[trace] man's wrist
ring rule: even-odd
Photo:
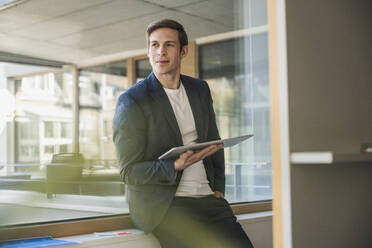
[[[179,169],[178,164],[176,159],[174,162],[174,167],[175,171],[178,171]]]

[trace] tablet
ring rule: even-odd
[[[177,147],[175,147],[171,149],[165,153],[161,155],[158,159],[165,159],[178,156],[183,153],[189,150],[197,151],[202,149],[208,146],[216,144],[223,144],[224,148],[233,146],[240,143],[245,140],[246,140],[254,135],[252,134],[248,134],[250,135],[246,135],[237,137],[218,140],[217,140],[189,145]]]

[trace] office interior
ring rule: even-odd
[[[364,0],[349,1],[241,0],[99,0],[73,1],[19,0],[0,2],[0,159],[0,241],[45,236],[81,242],[67,247],[160,247],[156,239],[137,230],[130,221],[124,185],[120,178],[112,138],[111,124],[117,98],[123,92],[150,73],[151,67],[147,59],[145,29],[150,22],[164,18],[175,19],[184,25],[189,37],[189,54],[182,62],[181,73],[206,80],[211,88],[220,135],[224,138],[253,133],[255,138],[226,151],[226,195],[238,219],[256,247],[370,247],[372,225],[371,210],[372,154],[372,35],[370,31],[372,2]],[[53,163],[58,154],[80,152],[85,157],[79,164]],[[98,236],[97,232],[113,232],[112,236]],[[117,235],[116,230],[128,231],[126,235]]]

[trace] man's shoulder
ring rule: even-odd
[[[183,81],[187,81],[193,83],[198,83],[202,84],[206,82],[205,81],[201,79],[197,78],[196,78],[182,74],[181,75],[181,80]]]
[[[201,79],[192,77],[191,76],[183,75],[182,73],[181,78],[181,80],[182,82],[190,85],[190,86],[197,87],[205,88],[209,86],[208,85],[207,82]]]
[[[183,75],[181,75],[181,80],[185,87],[186,87],[194,91],[198,91],[200,95],[201,94],[208,94],[210,91],[209,87],[207,82],[201,79],[195,78],[189,76]]]
[[[148,89],[148,85],[147,84],[146,79],[145,79],[136,83],[120,95],[118,100],[119,102],[124,100],[126,99],[139,100],[147,96]]]

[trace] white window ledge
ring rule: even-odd
[[[133,247],[138,248],[144,247],[149,248],[161,248],[160,244],[155,237],[151,234],[145,235],[141,230],[135,229],[127,229],[125,230],[119,230],[110,232],[100,233],[96,233],[66,237],[60,239],[79,242],[80,244],[72,247],[82,247],[86,248],[91,247],[114,247],[113,245],[118,248],[122,247],[129,248]],[[263,212],[259,212],[237,215],[238,220],[243,226],[258,222],[264,222],[271,221],[273,212],[271,211],[267,211]],[[131,233],[129,234],[119,234],[117,233]]]

